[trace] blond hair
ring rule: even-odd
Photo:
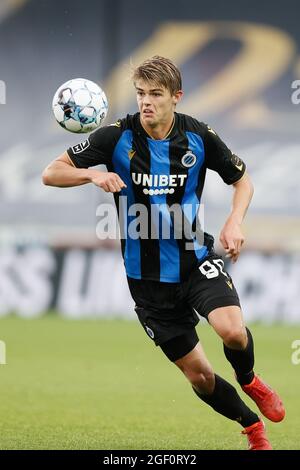
[[[180,90],[182,89],[182,83],[181,74],[179,70],[173,62],[169,59],[156,55],[151,58],[146,60],[141,64],[133,70],[132,77],[133,82],[136,83],[137,80],[142,80],[148,82],[154,82],[155,84],[160,85],[169,90],[172,96]]]

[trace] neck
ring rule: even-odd
[[[149,136],[153,139],[158,140],[162,140],[167,138],[173,128],[175,116],[174,117],[174,113],[170,118],[169,120],[164,123],[161,123],[154,127],[148,126],[144,123],[141,121],[142,126]]]

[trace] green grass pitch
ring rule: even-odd
[[[159,349],[154,347],[137,322],[117,320],[76,321],[63,319],[56,315],[48,315],[40,319],[24,320],[12,316],[0,320],[0,339],[6,343],[6,365],[0,365],[0,449],[7,449],[236,449],[246,449],[246,438],[240,434],[241,426],[218,415],[196,397],[180,371],[163,356]],[[287,414],[284,422],[276,424],[266,421],[268,433],[274,449],[300,449],[299,391],[300,387],[300,365],[293,365],[291,361],[291,342],[300,338],[300,327],[252,325],[251,329],[255,338],[256,350],[256,370],[262,377],[279,391],[285,403]],[[232,371],[223,354],[221,341],[208,325],[200,324],[198,330],[201,341],[216,372],[234,384]],[[256,411],[256,405],[241,392],[246,401]]]

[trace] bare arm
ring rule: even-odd
[[[233,184],[234,190],[232,205],[232,210],[221,231],[220,236],[220,241],[227,254],[226,256],[231,258],[233,262],[236,262],[239,256],[244,241],[244,237],[241,229],[241,225],[246,213],[254,192],[253,185],[248,174],[246,173],[240,180]]]
[[[101,188],[107,192],[112,192],[112,193],[121,191],[121,189],[126,187],[125,183],[122,180],[116,173],[108,172],[104,172],[94,169],[86,169],[76,168],[69,157],[67,152],[65,152],[46,167],[42,175],[42,180],[45,185],[60,187],[70,187],[77,186],[89,183],[92,183]]]

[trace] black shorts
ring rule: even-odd
[[[128,277],[128,283],[131,294],[136,304],[135,310],[141,323],[149,337],[159,346],[176,337],[192,332],[199,321],[199,315],[208,319],[208,314],[216,308],[233,305],[240,306],[239,298],[230,276],[225,270],[223,258],[213,252],[200,262],[198,267],[193,270],[187,280],[180,283],[169,283],[147,280],[138,280]]]

